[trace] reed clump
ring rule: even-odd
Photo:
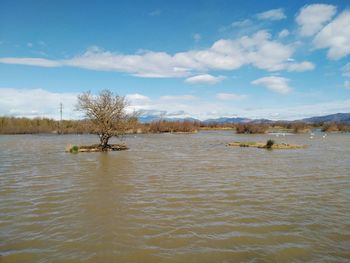
[[[242,124],[237,124],[235,125],[236,131],[236,133],[241,134],[263,134],[268,132],[269,126],[266,124],[259,124],[249,123],[246,123]]]
[[[156,121],[151,123],[149,126],[148,132],[153,133],[193,133],[198,131],[199,125],[198,123],[189,121],[170,121],[163,120],[159,121]]]
[[[350,126],[349,124],[339,123],[326,123],[322,125],[322,131],[325,132],[350,132]]]

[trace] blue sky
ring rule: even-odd
[[[130,105],[129,110],[140,110],[145,114],[158,114],[175,117],[193,117],[201,119],[238,116],[251,118],[292,119],[342,112],[350,112],[350,3],[346,1],[126,1],[12,1],[2,0],[0,4],[0,115],[59,118],[58,103],[63,102],[65,119],[81,117],[74,109],[77,94],[89,90],[96,94],[103,89],[109,89],[128,98]]]

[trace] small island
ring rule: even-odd
[[[100,152],[113,151],[117,151],[128,150],[129,149],[127,145],[125,144],[111,144],[107,146],[109,147],[103,148],[100,146],[102,145],[96,144],[92,145],[78,146],[73,145],[75,146],[68,145],[65,150],[67,152],[73,153],[84,152]]]
[[[84,112],[86,118],[90,120],[90,124],[93,130],[93,133],[98,135],[100,140],[100,144],[95,144],[87,146],[72,146],[70,145],[66,147],[66,152],[74,153],[83,152],[98,152],[119,151],[128,149],[127,145],[123,144],[108,144],[109,140],[113,137],[119,137],[125,134],[126,129],[126,125],[130,118],[134,117],[126,113],[127,102],[123,96],[115,95],[109,90],[102,90],[98,96],[93,96],[90,92],[86,92],[78,96],[78,103],[76,107],[77,110]]]
[[[256,142],[237,142],[239,141],[233,142],[228,144],[228,146],[239,147],[251,147],[263,149],[299,149],[308,147],[305,145],[290,144],[284,143],[276,143],[272,140],[268,140],[266,143]]]

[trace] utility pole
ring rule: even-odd
[[[63,105],[64,104],[60,103],[60,114],[59,129],[59,134],[62,134],[62,117],[63,109]]]

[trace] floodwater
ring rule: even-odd
[[[34,135],[0,136],[0,262],[230,262],[350,262],[350,134],[330,134],[324,139],[319,133],[311,140],[308,135],[275,136],[271,135],[237,135],[229,131],[192,134],[168,134],[127,136],[126,141],[131,150],[121,152],[68,154],[63,151],[67,144],[97,143],[97,136],[57,135]],[[237,140],[254,141],[266,141],[269,137],[281,142],[308,144],[308,149],[268,151],[264,149],[227,147],[226,143]]]

